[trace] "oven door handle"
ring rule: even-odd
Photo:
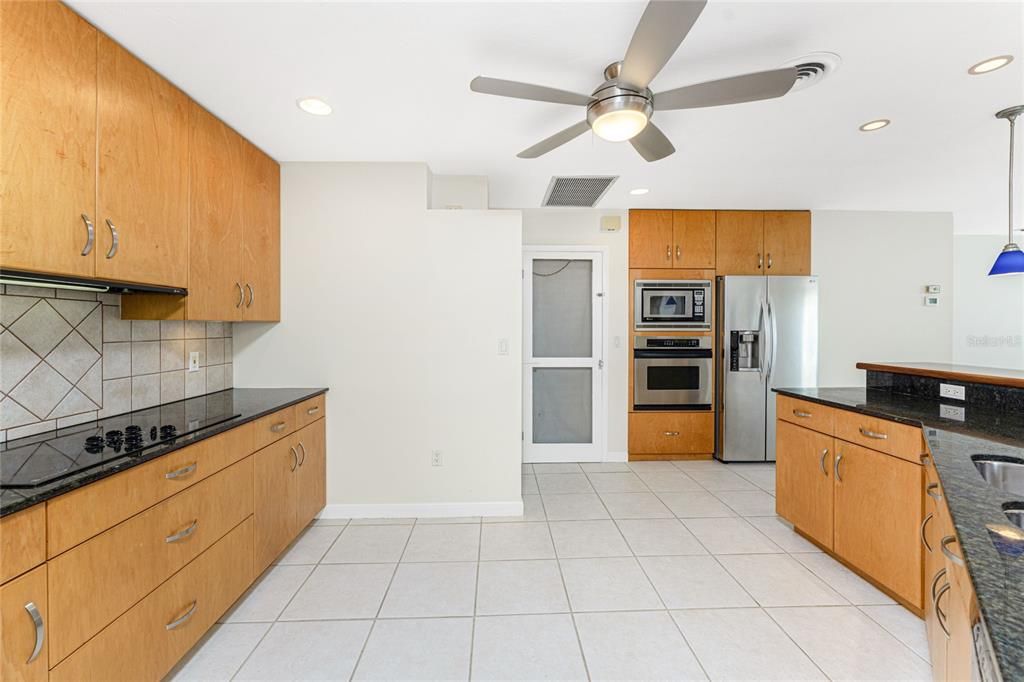
[[[713,359],[713,353],[711,349],[675,350],[647,350],[635,349],[633,352],[635,359]]]

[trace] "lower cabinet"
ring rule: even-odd
[[[828,550],[833,548],[834,506],[833,475],[834,441],[832,437],[779,420],[777,424],[776,459],[776,497],[777,513]]]
[[[300,530],[310,523],[326,504],[326,421],[322,419],[304,428],[297,433],[301,455],[299,466],[298,526]]]
[[[714,452],[714,414],[710,412],[630,412],[629,417],[629,455],[690,455],[705,454],[709,456]]]
[[[48,653],[45,631],[48,621],[47,578],[47,568],[45,564],[0,586],[0,680],[23,680],[31,682],[48,679]]]

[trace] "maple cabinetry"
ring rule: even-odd
[[[48,651],[46,637],[46,629],[48,622],[47,565],[41,565],[31,571],[0,586],[0,679],[9,680],[44,681],[48,675]]]
[[[629,262],[631,268],[670,268],[715,269],[715,211],[695,210],[635,210],[630,212],[630,249]]]
[[[718,211],[717,216],[716,241],[717,249],[717,275],[810,275],[811,218],[808,211]]]

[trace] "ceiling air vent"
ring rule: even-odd
[[[841,63],[841,58],[836,54],[828,52],[819,52],[810,54],[788,62],[783,66],[796,66],[798,74],[797,80],[793,87],[792,92],[809,88],[831,75],[838,69]]]
[[[560,177],[556,176],[551,179],[542,202],[542,207],[594,207],[617,179],[617,176],[576,176]]]

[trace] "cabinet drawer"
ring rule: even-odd
[[[0,521],[0,584],[46,561],[46,505],[39,504],[28,509],[3,517]]]
[[[243,593],[253,579],[252,560],[252,518],[247,519],[111,624],[50,672],[50,680],[160,680],[216,621],[219,616]]]
[[[778,394],[776,407],[778,418],[803,427],[829,435],[833,435],[835,428],[835,409],[813,402],[801,400]]]
[[[292,407],[294,408],[296,417],[296,428],[301,428],[325,416],[325,404],[326,394],[321,394]]]
[[[254,425],[250,423],[173,452],[142,465],[53,499],[47,503],[48,525],[48,557],[53,557],[200,481],[251,454],[254,450],[253,443]],[[90,511],[86,514],[82,513],[83,508]]]
[[[629,452],[637,454],[708,454],[714,451],[714,414],[710,412],[693,412],[653,413],[635,412],[629,414]]]
[[[284,409],[263,417],[253,422],[254,426],[254,449],[259,450],[273,443],[290,434],[296,430],[296,405]]]
[[[43,681],[47,680],[48,658],[46,632],[48,626],[46,566],[44,565],[0,587],[0,679],[5,680]],[[37,628],[35,618],[39,618],[41,629]]]
[[[51,609],[50,628],[51,663],[58,662],[221,537],[253,512],[253,470],[251,457],[216,474],[50,561],[48,574]]]
[[[898,457],[916,464],[921,464],[920,455],[925,452],[923,437],[920,427],[900,424],[893,421],[877,418],[846,410],[835,410],[835,434],[837,438]]]

